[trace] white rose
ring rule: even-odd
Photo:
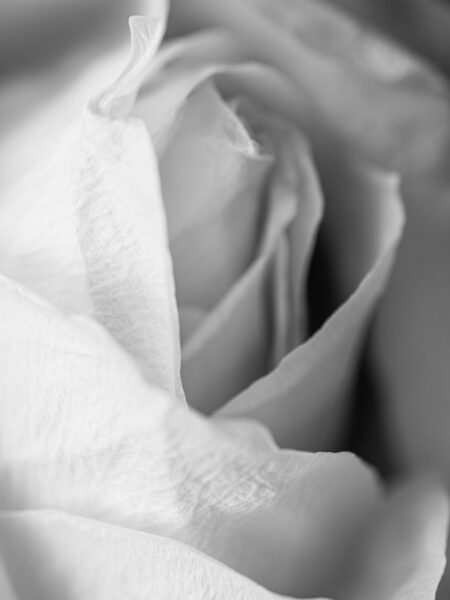
[[[180,342],[165,210],[171,236],[179,207],[175,187],[171,214],[170,173],[183,175],[175,153],[186,138],[193,149],[197,127],[177,144],[177,134],[192,123],[196,107],[216,107],[226,118],[226,132],[244,157],[261,164],[275,162],[273,205],[264,228],[262,249],[255,261],[229,261],[230,284],[210,298],[204,318],[217,325],[214,307],[229,290],[242,289],[241,269],[268,269],[267,282],[276,277],[275,293],[306,277],[303,272],[284,277],[287,254],[313,240],[321,210],[318,186],[306,148],[295,131],[285,137],[277,119],[298,116],[293,88],[280,72],[265,68],[229,66],[229,54],[241,60],[241,47],[222,34],[200,36],[153,57],[165,29],[158,10],[152,19],[134,20],[132,61],[120,79],[87,108],[82,120],[62,140],[50,161],[24,180],[5,189],[1,209],[0,343],[1,347],[0,459],[1,483],[0,589],[5,597],[86,598],[271,597],[270,593],[237,572],[279,593],[366,599],[411,597],[432,598],[443,569],[447,514],[447,499],[433,484],[409,485],[386,496],[366,468],[348,454],[312,454],[278,450],[263,426],[245,420],[202,417],[184,405],[180,374]],[[286,324],[305,314],[303,306],[292,306],[289,289],[275,302],[278,327],[269,356],[306,363],[309,368],[277,383],[277,371],[259,383],[283,401],[266,415],[253,414],[248,401],[236,411],[262,418],[280,439],[304,432],[315,444],[324,414],[332,423],[325,440],[333,440],[344,397],[339,368],[352,369],[361,333],[388,273],[403,219],[392,178],[343,159],[340,173],[349,199],[329,209],[328,238],[338,249],[353,250],[354,238],[338,236],[347,210],[354,210],[355,238],[367,227],[356,261],[347,263],[346,251],[340,257],[344,303],[310,342],[295,346]],[[211,84],[192,85],[204,80],[204,49],[219,53],[208,55],[205,69],[218,74],[220,93],[262,102],[275,122],[268,149],[281,139],[279,161],[265,157],[251,138],[252,120],[245,126]],[[184,289],[182,261],[191,258],[184,252],[179,254],[178,290]],[[214,255],[202,265],[209,278],[214,275]],[[298,184],[305,192],[305,204],[292,200]],[[365,190],[363,207],[352,201],[355,190]],[[164,204],[152,138],[159,154]],[[295,401],[299,390],[306,391],[301,411]],[[311,250],[305,247],[301,264],[306,270]],[[256,306],[267,299],[257,287]],[[242,73],[251,85],[241,93]],[[294,395],[286,394],[285,385],[293,382]],[[281,82],[281,90],[266,85],[269,81]],[[186,98],[185,111],[172,111]],[[37,565],[24,573],[22,564]],[[251,391],[257,402],[265,396]],[[256,123],[256,132],[267,132]]]

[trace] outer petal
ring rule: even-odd
[[[307,147],[299,133],[273,129],[274,138],[278,134],[281,139],[275,143],[277,162],[268,194],[265,231],[256,258],[251,266],[203,321],[183,348],[182,376],[188,398],[194,406],[208,413],[218,408],[263,375],[278,362],[280,353],[288,349],[296,335],[300,336],[301,320],[305,321],[305,305],[302,301],[304,279],[321,214],[321,195]],[[294,295],[296,307],[290,306]]]
[[[100,108],[94,104],[85,114],[81,125],[70,131],[56,150],[54,158],[27,180],[0,205],[0,269],[68,312],[94,315],[139,362],[148,378],[168,391],[183,397],[179,372],[179,338],[173,279],[157,166],[145,127],[134,120],[120,121],[96,114]],[[163,27],[160,20],[150,22],[153,27],[150,32],[144,27],[134,27],[135,53],[130,66],[118,83],[101,98],[103,112],[107,103],[118,95],[122,102],[123,88],[134,66],[155,49],[155,44],[142,43],[143,36],[155,33],[157,45]]]
[[[273,589],[290,594],[331,594],[352,543],[379,499],[379,492],[369,472],[350,455],[312,455],[278,450],[261,426],[240,420],[208,422],[145,383],[130,360],[97,325],[80,318],[68,319],[14,284],[1,279],[0,342],[3,358],[0,368],[1,401],[0,406],[0,467],[2,474],[0,500],[2,508],[57,508],[175,538],[190,544]]]
[[[201,600],[235,598],[245,600],[256,600],[280,598],[211,558],[190,547],[168,538],[147,534],[56,511],[0,512],[0,571],[4,576],[0,581],[0,589],[5,600],[58,600],[62,597],[72,600],[97,600],[119,598],[134,600],[151,598],[157,600],[193,598]],[[445,532],[448,519],[448,507],[445,496],[432,486],[408,485],[393,494],[373,518],[346,573],[342,573],[342,583],[334,598],[347,598],[351,600],[432,600],[444,565]]]
[[[198,600],[274,600],[282,597],[272,593],[222,564],[190,547],[170,539],[109,525],[96,521],[58,512],[40,511],[38,512],[4,513],[0,515],[0,555],[10,575],[20,600],[124,600],[183,600],[187,599]],[[2,600],[16,600],[16,596],[2,595]]]

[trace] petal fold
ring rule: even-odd
[[[326,205],[323,232],[339,292],[338,308],[315,334],[289,353],[274,370],[242,392],[221,409],[220,414],[256,418],[267,425],[280,445],[311,450],[334,447],[346,424],[354,375],[358,363],[359,351],[376,304],[386,285],[403,227],[403,211],[398,192],[398,182],[396,177],[369,168],[352,160],[340,160],[333,154],[332,167],[321,164],[320,170],[328,184],[325,190]]]

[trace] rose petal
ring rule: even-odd
[[[396,178],[369,169],[356,161],[339,160],[333,153],[333,167],[323,179],[329,182],[326,197],[324,231],[340,291],[341,306],[310,339],[291,352],[272,373],[256,382],[221,409],[220,414],[250,416],[259,420],[267,425],[280,445],[305,449],[319,449],[334,446],[345,423],[353,377],[363,336],[375,305],[386,284],[402,229],[403,217],[398,195]]]
[[[4,596],[5,600],[15,599],[6,576],[6,571],[20,599],[32,598],[59,599],[63,596],[76,599],[123,597],[131,599],[147,598],[149,593],[156,600],[184,598],[193,594],[197,598],[276,598],[271,593],[222,564],[190,547],[170,539],[135,531],[56,511],[0,512],[0,574],[4,563]],[[444,565],[445,532],[448,520],[448,502],[444,495],[432,486],[407,485],[389,497],[377,513],[373,514],[370,527],[360,542],[357,554],[334,597],[358,600],[408,600],[413,597],[418,600],[433,600]]]
[[[448,86],[426,66],[380,39],[361,30],[333,10],[317,11],[310,2],[290,4],[292,10],[283,16],[292,32],[302,19],[303,29],[290,36],[278,24],[279,30],[242,3],[224,4],[197,0],[186,5],[173,2],[172,23],[186,29],[207,24],[222,24],[238,36],[237,43],[248,42],[252,55],[277,66],[300,85],[304,98],[310,94],[326,118],[329,135],[317,120],[317,112],[312,110],[310,131],[314,138],[318,131],[333,140],[335,130],[367,154],[390,168],[398,168],[406,174],[403,189],[409,223],[391,284],[382,303],[377,348],[387,415],[385,422],[392,428],[391,439],[400,449],[396,459],[410,463],[413,455],[421,462],[443,464],[449,454],[445,449],[448,435],[437,433],[445,428],[447,408],[449,338],[445,325],[448,321],[448,294],[442,282],[446,281],[446,259],[448,252],[446,237],[448,186],[446,174],[448,168],[450,129]],[[283,14],[273,3],[263,2],[259,6],[273,9],[271,19]],[[333,52],[327,50],[328,39],[333,40]],[[303,102],[301,121],[305,124],[305,107]],[[308,32],[308,44],[302,37]],[[319,25],[323,35],[316,35]],[[430,418],[436,414],[436,423]]]
[[[182,349],[182,379],[190,404],[207,413],[212,412],[266,373],[283,349],[291,344],[294,330],[298,328],[299,335],[306,306],[302,303],[302,287],[316,230],[321,216],[321,197],[308,149],[296,131],[281,136],[276,149],[278,161],[269,192],[269,207],[266,219],[266,229],[257,258],[248,270],[204,321]],[[290,272],[285,276],[292,286],[284,291],[276,286],[284,269]],[[280,252],[288,237],[292,239],[291,247],[280,264]]]
[[[272,161],[268,155],[260,152],[242,123],[209,82],[195,90],[186,101],[180,115],[176,116],[177,126],[168,147],[160,160],[161,181],[168,223],[171,253],[173,260],[178,304],[211,309],[248,266],[255,254],[263,208],[263,188]]]
[[[208,414],[219,408],[228,400],[266,372],[270,353],[270,317],[268,295],[268,279],[271,254],[267,254],[254,263],[247,273],[239,280],[239,284],[232,289],[213,311],[209,313],[183,347],[181,368],[183,384],[189,403],[196,409]]]
[[[167,42],[154,59],[147,80],[140,90],[133,114],[145,122],[154,141],[158,156],[163,155],[171,135],[175,116],[190,93],[209,78],[213,77],[220,90],[225,91],[227,97],[239,96],[251,98],[255,103],[285,119],[295,119],[301,110],[306,109],[296,87],[280,72],[260,63],[246,62],[246,52],[235,36],[226,31],[216,30],[209,30]]]
[[[148,378],[183,399],[179,370],[180,357],[178,326],[171,261],[167,246],[166,224],[161,198],[157,166],[145,127],[134,120],[114,121],[87,110],[80,126],[71,131],[56,150],[53,160],[42,167],[0,206],[0,265],[2,272],[25,284],[31,289],[68,312],[94,315],[139,362]],[[145,27],[135,22],[134,35],[136,51],[131,64],[141,61],[140,52],[148,53],[136,40],[148,33]],[[115,93],[122,94],[129,70],[100,101],[113,101]]]
[[[292,134],[281,140],[278,148],[279,170],[273,176],[271,192],[274,202],[279,203],[280,197],[285,194],[292,197],[296,206],[296,214],[285,236],[284,251],[282,239],[279,247],[272,285],[272,291],[275,316],[273,328],[273,351],[271,367],[277,366],[282,358],[300,343],[306,339],[308,326],[307,287],[307,277],[319,227],[323,217],[324,203],[321,186],[309,147],[302,147],[299,136]]]
[[[184,339],[183,358],[183,381],[193,405],[206,412],[210,412],[265,372],[268,364],[267,355],[278,357],[287,343],[292,344],[294,327],[290,327],[283,342],[279,340],[272,343],[269,337],[266,294],[268,261],[277,251],[274,246],[262,264],[249,271],[239,284],[236,293],[232,290],[207,319],[202,320],[202,328],[190,339]],[[155,141],[159,155],[163,158],[171,139],[171,132],[177,125],[177,114],[188,95],[210,77],[214,77],[219,88],[224,90],[227,97],[246,96],[264,109],[290,115],[298,108],[295,92],[286,81],[271,70],[259,65],[247,64],[237,66],[232,63],[242,56],[242,51],[229,36],[211,32],[176,41],[163,50],[156,59],[149,81],[144,85],[133,113],[145,121]],[[290,293],[294,293],[305,273],[311,236],[296,236],[300,243]],[[288,299],[294,322],[304,320],[304,308]],[[315,231],[314,216],[303,215],[305,230]],[[293,216],[282,217],[283,224],[275,225],[275,230],[281,232]],[[275,312],[280,320],[280,301],[274,299]],[[182,305],[181,310],[191,310],[196,307]],[[185,275],[191,277],[192,269],[184,269]],[[281,325],[274,327],[279,338]],[[269,344],[279,347],[271,352]]]
[[[0,407],[0,468],[2,473],[1,508],[58,508],[185,541],[274,590],[294,594],[329,593],[355,536],[378,501],[379,492],[371,474],[351,455],[314,455],[279,451],[261,425],[239,420],[208,422],[158,390],[147,385],[131,361],[99,326],[82,318],[67,318],[19,286],[1,278],[0,342],[3,358],[0,365],[1,402]]]
[[[209,32],[184,37],[173,42],[168,42],[159,52],[149,67],[145,83],[139,91],[136,104],[133,108],[133,114],[145,122],[151,135],[154,140],[158,155],[164,154],[172,130],[174,118],[191,92],[221,67],[234,63],[242,59],[242,48],[234,46],[232,38],[228,34],[218,31],[207,31]]]
[[[272,593],[220,563],[190,547],[170,539],[117,527],[56,511],[0,513],[0,555],[7,566],[20,600],[60,600],[65,597],[74,600],[110,600],[115,597],[130,600],[183,600],[187,598],[225,600],[232,598],[250,600],[274,600],[282,597]],[[0,582],[1,600],[16,600],[16,596],[5,594]]]

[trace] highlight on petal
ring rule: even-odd
[[[350,398],[350,391],[362,341],[375,306],[386,285],[403,225],[403,216],[396,178],[369,168],[355,160],[339,160],[337,154],[333,152],[331,165],[321,164],[321,172],[325,187],[325,205],[323,233],[339,293],[337,309],[315,334],[288,354],[274,370],[242,392],[220,410],[219,414],[256,418],[267,425],[280,445],[311,450],[334,446],[345,422]]]
[[[259,585],[193,548],[168,538],[147,534],[56,511],[0,512],[0,558],[8,569],[19,596],[2,595],[2,600],[26,600],[30,599],[60,600],[65,597],[74,600],[110,600],[115,597],[130,600],[183,600],[187,598],[225,600],[235,599],[250,600],[275,600],[281,597],[266,590]]]
[[[0,204],[0,267],[3,273],[21,282],[67,312],[95,316],[136,359],[150,381],[183,398],[179,372],[180,356],[178,325],[171,260],[168,246],[165,217],[161,197],[158,168],[145,127],[134,120],[112,121],[86,111],[81,126],[75,127],[66,135],[55,150],[53,159],[41,167]]]
[[[3,358],[0,365],[1,402],[0,407],[0,504],[3,509],[55,508],[177,539],[198,548],[265,586],[283,593],[302,595],[331,593],[354,540],[381,499],[372,474],[351,455],[309,454],[278,450],[260,424],[232,419],[209,422],[145,382],[136,367],[100,326],[80,317],[66,317],[18,285],[1,278],[0,343]]]

